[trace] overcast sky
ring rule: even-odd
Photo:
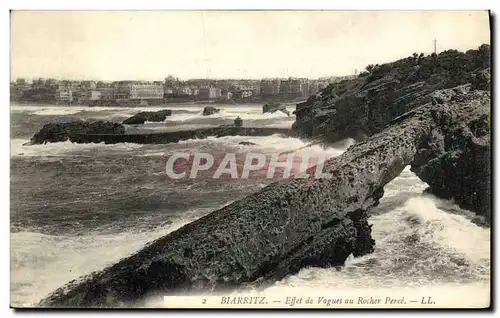
[[[108,80],[138,79],[147,80],[161,80],[170,74],[183,78],[251,78],[296,76],[312,78],[352,74],[370,64],[390,61],[419,52],[432,53],[433,39],[437,39],[438,52],[450,48],[466,50],[489,42],[489,20],[487,11],[305,11],[212,11],[206,12],[194,11],[16,11],[11,14],[11,77],[41,77]]]

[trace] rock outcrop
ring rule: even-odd
[[[203,139],[212,136],[218,137],[231,136],[269,136],[274,134],[278,134],[284,136],[288,136],[292,133],[286,128],[262,127],[237,127],[233,125],[222,126],[209,128],[203,128],[192,130],[176,131],[172,132],[150,133],[126,134],[95,134],[87,133],[73,134],[69,136],[69,141],[77,143],[104,143],[108,144],[123,143],[152,144],[162,144],[175,143],[182,140],[195,139]]]
[[[420,148],[412,164],[412,170],[419,178],[430,186],[429,191],[440,197],[448,199],[454,199],[457,204],[482,216],[486,222],[490,223],[491,211],[491,146],[490,91],[470,91],[470,84],[453,89],[432,93],[434,107],[431,111],[433,118],[439,125],[435,126]]]
[[[434,102],[426,103],[394,119],[386,129],[351,147],[341,155],[326,162],[323,171],[330,174],[331,178],[286,179],[273,183],[256,193],[209,214],[151,243],[135,254],[122,260],[111,266],[63,286],[41,301],[40,307],[105,307],[132,304],[139,305],[149,296],[182,292],[209,292],[237,288],[246,284],[264,284],[280,279],[307,266],[341,266],[350,254],[358,256],[373,252],[374,243],[368,218],[371,208],[377,205],[384,192],[383,187],[400,173],[409,164],[425,180],[446,188],[457,173],[452,164],[466,165],[462,160],[466,160],[470,171],[483,171],[485,165],[489,167],[489,157],[484,149],[489,147],[489,93],[482,91],[471,91],[469,85],[437,93],[430,97]],[[471,191],[483,186],[467,185],[454,187],[454,197],[459,199]],[[471,159],[463,158],[468,151],[476,151]],[[485,203],[482,199],[474,202],[480,205]],[[484,185],[489,184],[489,179],[483,179]],[[307,172],[314,175],[314,167]],[[468,180],[465,174],[460,181]]]
[[[471,83],[473,89],[484,90],[492,91],[491,90],[491,77],[490,70],[489,68],[480,71],[472,75]]]
[[[63,142],[68,140],[75,143],[103,143],[107,144],[126,143],[149,144],[162,144],[175,143],[182,140],[195,139],[203,139],[212,136],[218,137],[231,136],[268,136],[276,134],[283,136],[291,136],[291,130],[286,128],[264,127],[242,127],[242,120],[238,117],[234,124],[215,127],[167,132],[141,133],[132,134],[130,133],[125,133],[125,126],[117,123],[99,121],[95,122],[76,121],[65,123],[52,123],[46,125],[32,137],[30,142],[24,145],[43,144],[49,142]]]
[[[285,105],[278,103],[269,103],[264,105],[263,106],[263,113],[273,113],[277,111],[281,111],[282,112],[288,116],[290,116],[290,112],[287,110]]]
[[[203,116],[209,116],[217,113],[221,110],[212,106],[205,106],[203,110]]]
[[[368,72],[361,73],[357,78],[346,80],[330,85],[303,103],[297,104],[295,112],[296,118],[293,128],[300,137],[316,137],[329,142],[335,142],[349,137],[358,140],[362,140],[375,133],[382,131],[389,123],[394,118],[409,111],[418,106],[431,101],[429,94],[437,90],[451,88],[469,83],[473,83],[473,89],[489,90],[490,45],[482,45],[476,50],[470,50],[464,53],[453,50],[444,51],[436,55],[427,56],[414,54],[413,56],[394,62],[381,65],[371,65],[367,67]]]
[[[165,121],[166,117],[172,115],[172,110],[164,109],[166,110],[162,110],[153,112],[142,112],[138,113],[131,117],[123,121],[123,124],[132,125],[140,124],[144,124],[146,121],[151,122],[161,122]]]
[[[54,142],[63,142],[69,140],[75,136],[83,134],[109,134],[120,135],[125,133],[125,128],[122,124],[104,121],[89,122],[85,121],[71,121],[73,122],[61,123],[51,123],[43,126],[42,129],[31,138],[30,144],[42,144]]]

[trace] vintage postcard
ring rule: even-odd
[[[491,308],[491,83],[490,11],[15,11],[11,15],[10,143],[10,303],[12,308],[305,308],[318,309],[363,308]]]

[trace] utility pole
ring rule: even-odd
[[[437,58],[438,60],[437,53],[437,40],[436,38],[433,40],[434,44],[434,53],[432,58],[433,60],[434,66],[438,65],[437,64]]]

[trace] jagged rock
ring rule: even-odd
[[[277,111],[280,111],[284,113],[288,116],[290,116],[290,112],[286,109],[286,106],[279,103],[269,103],[264,105],[263,106],[263,113],[273,113]]]
[[[71,139],[74,135],[85,134],[125,134],[125,128],[122,124],[104,121],[89,122],[83,121],[71,121],[73,122],[61,123],[51,123],[43,126],[43,128],[32,137],[29,144],[44,144],[50,142],[63,142]]]
[[[237,127],[233,125],[224,125],[222,126],[189,130],[175,131],[171,132],[151,133],[123,134],[124,133],[97,134],[81,132],[82,133],[75,133],[69,136],[69,141],[77,143],[103,143],[107,144],[126,143],[149,144],[162,144],[175,143],[182,140],[195,139],[203,139],[212,136],[218,137],[231,136],[269,136],[274,134],[278,134],[282,136],[290,136],[291,132],[286,128],[264,127]]]
[[[490,69],[484,69],[486,70],[482,70],[475,74],[473,74],[471,82],[472,86],[473,89],[484,90],[490,90],[491,88],[491,78]]]
[[[432,112],[435,121],[439,123],[422,145],[418,155],[412,164],[412,170],[419,178],[430,186],[429,191],[440,197],[449,199],[453,198],[461,207],[474,211],[485,218],[486,222],[490,221],[491,205],[491,167],[490,158],[491,154],[490,93],[486,91],[470,91],[470,84],[458,88],[432,93],[433,98],[441,102],[436,105],[439,109]]]
[[[161,122],[165,121],[166,117],[172,115],[172,111],[167,109],[163,110],[162,110],[154,112],[141,112],[123,121],[123,124],[131,125],[140,124],[144,124],[146,121],[151,122]]]
[[[246,141],[239,142],[240,145],[245,145],[247,146],[256,145],[255,143]]]
[[[212,106],[206,106],[203,110],[203,116],[207,116],[212,115],[219,112],[221,110]]]

